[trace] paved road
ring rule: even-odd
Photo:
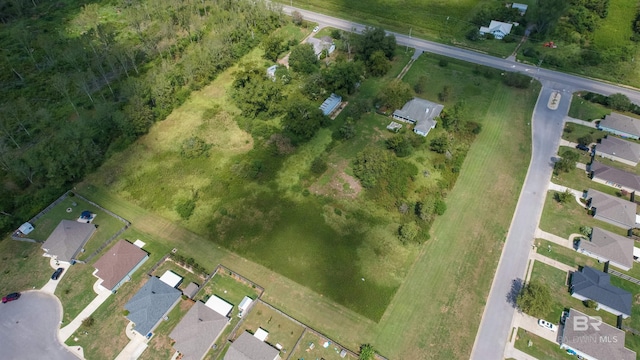
[[[0,304],[0,339],[1,359],[37,359],[60,360],[78,360],[58,341],[57,332],[61,318],[61,307],[58,301],[53,295],[38,291],[30,291],[22,294],[21,299],[5,304]]]
[[[455,47],[437,43],[393,32],[388,32],[395,35],[399,45],[412,47],[418,50],[442,55],[466,61],[499,69],[527,73],[543,81],[549,81],[557,83],[560,89],[567,89],[586,90],[606,95],[617,93],[622,93],[626,95],[634,102],[640,104],[640,91],[629,88],[614,85],[563,73],[518,63],[513,61]],[[283,6],[283,11],[288,14],[295,10],[299,11],[305,19],[316,22],[323,26],[329,26],[344,30],[354,30],[360,32],[364,29],[365,25],[289,6]]]
[[[523,279],[526,270],[527,260],[542,211],[553,166],[552,159],[555,155],[563,128],[563,120],[568,111],[571,98],[571,92],[563,93],[557,110],[549,110],[546,103],[554,89],[563,88],[560,84],[544,82],[534,112],[532,122],[533,144],[532,159],[511,225],[490,293],[472,353],[471,359],[502,359],[505,346],[509,336],[510,326],[515,310],[513,304],[508,301],[507,296],[512,290],[513,279]]]

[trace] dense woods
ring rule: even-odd
[[[89,172],[99,166],[111,152],[124,150],[133,140],[147,132],[152,123],[163,119],[193,91],[200,88],[254,47],[284,21],[283,14],[274,5],[246,0],[220,1],[181,1],[147,0],[139,2],[115,1],[108,4],[99,4],[82,1],[14,1],[0,1],[0,19],[3,29],[0,35],[0,172],[2,183],[0,190],[0,228],[7,230],[28,218]]]

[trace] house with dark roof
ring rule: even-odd
[[[435,128],[436,124],[435,118],[439,116],[444,106],[421,98],[414,98],[409,101],[400,109],[393,112],[393,119],[413,124],[415,133],[426,137],[431,129]]]
[[[585,266],[578,272],[574,272],[571,276],[570,291],[572,296],[582,301],[593,300],[598,304],[596,310],[602,309],[615,315],[627,318],[631,315],[632,301],[632,294],[620,288],[614,286],[610,284],[610,275],[591,267]]]
[[[223,360],[280,360],[279,350],[260,340],[248,332],[245,331],[231,344]]]
[[[633,264],[634,240],[596,227],[594,227],[589,239],[579,239],[577,246],[577,251],[591,257],[596,259],[601,262],[609,261],[611,265],[626,271],[630,270]]]
[[[589,188],[586,195],[588,209],[591,210],[594,218],[607,222],[625,229],[635,228],[636,224],[636,218],[637,206],[636,204],[625,199],[612,196]]]
[[[614,136],[608,136],[601,139],[599,143],[596,144],[595,149],[595,154],[608,159],[621,162],[628,165],[635,166],[640,162],[640,144],[618,138]]]
[[[625,348],[625,332],[605,323],[600,319],[593,318],[576,310],[571,308],[566,318],[564,326],[560,326],[560,345],[561,349],[571,350],[584,359],[595,360],[636,360],[636,352]]]
[[[613,112],[613,113],[606,115],[604,119],[599,122],[598,129],[604,131],[624,137],[635,139],[640,139],[640,120],[632,117]]]
[[[90,223],[80,222],[69,220],[62,220],[42,245],[42,248],[45,252],[44,256],[56,258],[59,261],[68,262],[72,262],[86,243],[96,231],[96,226]]]
[[[132,275],[149,257],[145,251],[125,240],[120,240],[99,259],[94,265],[96,269],[94,275],[103,280],[100,285],[114,293],[121,285],[130,280]]]
[[[626,191],[630,193],[634,191],[640,191],[640,176],[620,169],[605,165],[594,160],[591,165],[589,165],[590,176],[593,181],[612,187]]]
[[[194,305],[181,320],[168,336],[176,342],[172,345],[182,356],[182,360],[199,360],[204,358],[208,351],[223,331],[229,322],[228,318],[217,313],[208,307],[202,302],[198,301]]]
[[[149,278],[143,286],[125,305],[125,309],[129,312],[126,318],[134,323],[134,330],[144,336],[150,333],[179,301],[181,296],[181,291],[168,285],[155,276]]]

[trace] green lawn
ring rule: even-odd
[[[69,196],[55,206],[33,224],[35,229],[28,236],[39,241],[45,241],[61,220],[74,220],[78,219],[81,213],[87,210],[97,215],[92,223],[98,226],[94,234],[85,245],[84,252],[79,253],[78,259],[84,259],[96,250],[118,231],[126,225],[124,223],[100,209],[75,196]],[[90,193],[87,197],[91,200]]]
[[[602,105],[581,99],[579,95],[573,97],[569,111],[568,116],[575,118],[584,120],[589,121],[601,119],[605,116],[611,113],[611,109],[609,109]]]
[[[603,265],[598,263],[598,261],[593,258],[589,257],[574,250],[553,243],[543,239],[536,239],[535,242],[537,246],[537,252],[544,256],[558,261],[564,264],[577,268],[580,266],[590,266],[603,271]],[[550,245],[551,251],[548,250]]]
[[[548,191],[543,211],[539,226],[542,230],[565,238],[574,233],[580,233],[580,226],[599,227],[618,234],[626,236],[626,231],[614,225],[595,219],[587,213],[587,210],[579,205],[573,198],[563,204],[555,200],[554,195],[555,191]]]
[[[60,279],[55,294],[61,301],[63,308],[63,326],[67,324],[77,316],[97,295],[93,290],[93,286],[99,279],[92,275],[95,268],[89,265],[79,263],[68,268],[64,277]]]
[[[21,241],[16,241],[7,236],[0,240],[0,293],[4,294],[9,293],[41,288],[48,282],[54,270],[50,265],[50,259],[42,256],[43,252],[41,248],[41,244]]]
[[[243,332],[248,331],[254,334],[258,328],[262,328],[269,333],[268,338],[265,340],[272,345],[278,344],[282,345],[281,357],[286,357],[292,350],[298,340],[304,331],[304,327],[298,324],[270,308],[261,302],[257,302],[252,308],[248,314],[244,318],[240,326],[233,336],[237,339]]]
[[[147,348],[139,358],[140,360],[170,359],[175,351],[172,346],[173,340],[168,336],[174,328],[194,304],[194,302],[190,300],[180,300],[178,304],[169,312],[167,321],[162,320],[154,331],[154,335],[148,344]]]
[[[332,339],[323,338],[310,331],[305,331],[297,347],[292,352],[289,359],[309,359],[342,360],[340,359],[355,360],[357,359],[349,353],[343,358],[340,357],[340,353],[341,349],[337,348],[332,342],[327,348],[323,348],[323,344]],[[313,349],[310,349],[311,344],[313,344]]]
[[[608,134],[606,132],[582,125],[574,123],[567,122],[563,131],[562,138],[571,142],[578,143],[578,139],[586,135],[591,135],[594,143]],[[583,151],[582,150],[582,154],[586,156],[587,152]],[[561,150],[558,151],[561,152]]]
[[[259,290],[248,284],[234,278],[224,271],[224,269],[220,269],[216,275],[212,277],[208,283],[198,292],[196,299],[206,302],[211,295],[216,295],[221,298],[234,305],[234,311],[237,315],[237,307],[245,296],[249,297],[255,300],[259,295]]]
[[[532,333],[530,333],[523,329],[518,328],[517,336],[514,347],[538,359],[558,360],[565,359],[575,359],[575,356],[567,354],[566,350],[562,350],[559,345],[551,342]]]

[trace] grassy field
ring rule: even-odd
[[[13,240],[8,236],[0,241],[0,293],[3,294],[41,288],[48,282],[54,270],[50,265],[50,259],[42,256],[43,252],[41,248],[41,244]]]
[[[575,359],[575,356],[570,355],[564,350],[560,349],[559,345],[551,342],[532,333],[530,333],[523,329],[518,328],[517,336],[514,347],[538,359],[560,360],[565,359]]]
[[[248,331],[254,334],[259,327],[270,333],[265,341],[273,345],[280,344],[284,348],[281,352],[281,357],[286,357],[288,353],[292,350],[298,340],[303,333],[304,327],[275,311],[261,302],[257,302],[253,307],[249,313],[244,319],[238,329],[233,336],[234,339],[240,336],[243,332]]]
[[[579,119],[587,121],[591,121],[601,119],[607,115],[611,113],[611,110],[602,105],[588,101],[584,100],[577,96],[573,96],[571,104],[569,111],[568,116]]]
[[[140,360],[170,359],[175,351],[172,346],[173,341],[169,336],[169,335],[173,329],[194,304],[194,302],[190,300],[180,300],[178,304],[169,312],[167,321],[161,321],[160,323],[154,331],[154,335],[148,344],[147,348],[139,358]]]
[[[563,204],[556,201],[554,197],[554,192],[550,191],[547,195],[539,227],[543,230],[562,237],[567,238],[574,233],[580,233],[580,226],[600,227],[611,232],[626,236],[626,231],[620,227],[598,220],[587,214],[587,210],[581,206],[573,199]]]
[[[338,360],[342,359],[355,360],[357,358],[348,353],[344,358],[340,357],[340,350],[335,344],[331,344],[326,348],[322,347],[324,343],[330,341],[330,339],[323,338],[310,331],[305,331],[296,348],[292,352],[289,358],[292,359],[313,359]],[[313,345],[313,349],[310,348],[312,343]]]

